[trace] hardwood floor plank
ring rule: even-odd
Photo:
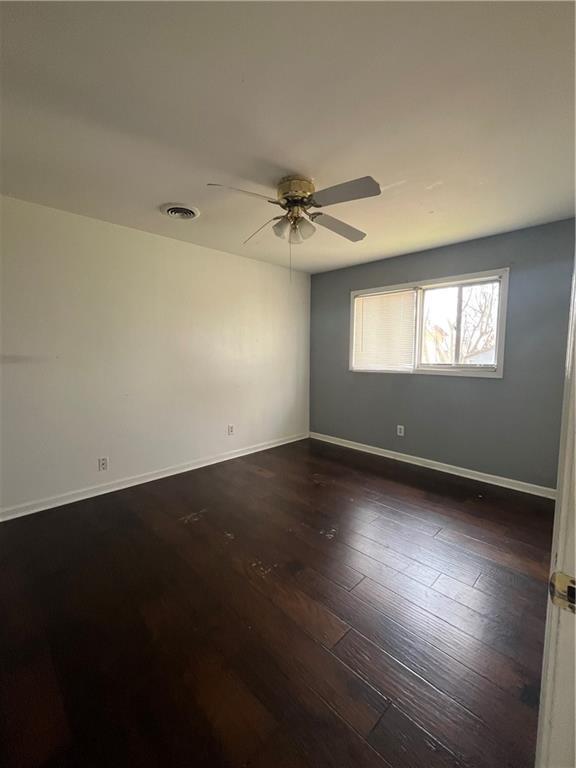
[[[211,594],[211,602],[220,616],[208,629],[202,628],[201,642],[205,648],[215,647],[233,673],[280,725],[280,733],[288,734],[290,758],[286,762],[286,766],[322,765],[344,767],[357,764],[366,768],[390,768],[335,711],[330,704],[313,691],[309,684],[309,676],[302,677],[284,669],[276,656],[272,645],[263,645],[255,627]],[[277,765],[265,762],[265,757],[278,754],[275,745],[287,740],[273,730],[265,746],[249,761],[249,765]],[[174,643],[180,635],[186,649],[198,646],[198,640],[194,641],[195,627],[184,615],[178,634],[174,634]],[[198,583],[191,573],[179,580],[177,588],[183,595],[174,595],[174,606],[187,607],[188,582]],[[172,628],[172,618],[170,610],[167,615],[168,625]],[[173,649],[167,647],[167,659],[171,659]],[[350,685],[350,694],[355,695],[354,686]],[[161,611],[165,613],[165,595]],[[188,658],[187,650],[180,656]]]
[[[371,587],[366,596],[359,591],[355,593],[357,597],[366,602],[391,619],[418,636],[423,636],[425,640],[450,656],[455,658],[504,689],[520,693],[526,685],[534,683],[534,675],[523,665],[493,650],[477,639],[463,632],[441,618],[427,612],[423,612],[416,606],[408,601],[400,599],[397,594],[379,584],[378,589]]]
[[[371,525],[354,515],[351,521],[338,518],[333,521],[334,525],[330,526],[324,513],[321,518],[323,528],[316,525],[317,531],[325,532],[332,538],[338,537],[339,541],[346,544],[390,567],[402,570],[408,567],[405,552],[411,547],[410,554],[421,565],[433,562],[437,570],[442,570],[473,586],[483,566],[487,567],[488,563],[478,557],[472,558],[452,547],[445,547],[442,542],[430,542],[430,537],[420,537],[417,541],[420,546],[414,547],[414,535],[409,542],[401,535],[407,536],[406,530],[390,520],[377,521]],[[377,542],[377,546],[365,541],[362,537],[370,538]],[[314,528],[315,523],[307,521]]]
[[[460,768],[461,765],[455,755],[444,747],[435,739],[406,715],[395,705],[391,705],[385,713],[370,735],[368,741],[394,768]]]
[[[442,530],[436,538],[455,545],[465,551],[478,554],[496,563],[510,568],[543,581],[547,580],[549,572],[549,555],[529,545],[509,542],[507,547],[503,548],[504,542],[499,546],[476,539],[459,532],[447,530]]]
[[[285,535],[280,539],[270,536],[263,526],[254,527],[251,521],[217,505],[211,507],[209,513],[202,516],[202,523],[214,530],[214,535],[228,541],[230,545],[227,549],[229,555],[228,560],[247,581],[271,601],[311,636],[327,647],[334,645],[348,630],[349,626],[326,608],[295,588],[292,582],[288,588],[280,576],[285,573],[291,573],[303,567],[299,560],[295,562],[290,555],[290,547],[285,547],[286,539]]]
[[[547,551],[550,546],[550,533],[547,525],[543,530],[526,529],[516,524],[511,526],[502,521],[502,517],[494,516],[497,510],[484,499],[468,499],[463,503],[458,504],[446,499],[415,502],[413,499],[402,498],[396,502],[397,507],[393,507],[406,519],[413,518],[423,523],[441,529],[453,530],[488,542],[497,543],[504,538],[517,542],[522,542]],[[380,496],[375,493],[375,503],[387,506],[384,502],[379,500]]]
[[[246,580],[316,641],[329,648],[336,644],[350,628],[348,624],[330,611],[323,605],[295,587],[292,581],[288,583],[281,577],[284,572],[291,573],[293,570],[291,562],[282,569],[268,546],[268,541],[251,538],[247,546],[241,533],[234,533],[228,548],[229,554],[228,560],[239,574],[243,576]],[[207,525],[216,524],[215,516],[211,515]],[[226,535],[222,528],[215,525],[215,528]],[[233,524],[234,531],[238,531],[238,526]]]
[[[275,719],[254,695],[244,683],[212,648],[203,648],[201,653],[196,645],[190,656],[184,676],[184,681],[207,720],[215,737],[221,745],[227,761],[233,766],[242,766],[260,749],[276,726]]]
[[[300,519],[286,510],[284,504],[266,497],[255,498],[244,492],[243,485],[230,484],[225,488],[220,487],[213,501],[207,506],[196,503],[193,511],[188,510],[189,504],[186,498],[180,500],[181,519],[194,523],[195,517],[203,517],[207,511],[216,512],[220,509],[225,509],[231,520],[235,520],[237,525],[246,526],[246,522],[258,520],[268,539],[269,545],[273,549],[277,562],[284,562],[288,560],[309,564],[345,588],[350,589],[363,579],[364,574],[353,568],[342,558],[334,557],[330,549],[323,546],[325,542],[318,535],[306,536],[311,529],[309,523],[305,523]]]
[[[526,515],[526,494],[471,481],[464,478],[449,475],[353,451],[317,441],[312,441],[310,446],[297,445],[293,451],[315,456],[316,461],[338,468],[341,475],[343,467],[376,499],[388,505],[417,513],[424,511],[426,517],[434,511],[476,524],[477,519],[482,519],[482,525],[488,529],[494,523],[497,527],[509,522],[517,534],[526,533],[538,539],[551,535],[551,522],[553,503],[547,499],[532,497],[529,502],[534,514]],[[506,519],[502,518],[502,511],[506,508]]]
[[[362,580],[364,574],[349,566],[342,558],[334,557],[330,549],[323,546],[325,542],[317,535],[305,536],[311,530],[295,517],[286,513],[283,509],[275,506],[272,502],[261,500],[256,503],[244,500],[241,510],[220,501],[209,508],[210,514],[216,514],[224,509],[230,523],[230,527],[238,527],[246,533],[251,527],[254,531],[254,522],[258,522],[259,527],[266,537],[268,558],[278,563],[291,564],[295,567],[309,564],[346,589],[350,589]]]
[[[369,522],[361,521],[355,522],[354,531],[381,543],[386,544],[389,533],[394,533],[401,537],[411,538],[414,534],[420,537],[425,537],[431,540],[429,543],[434,543],[433,538],[441,529],[436,526],[431,526],[429,530],[422,530],[422,526],[409,526],[398,521],[380,512],[377,518]],[[385,509],[385,507],[379,506],[377,510]]]
[[[6,754],[2,764],[7,768],[19,768],[25,765],[42,765],[51,758],[58,758],[69,748],[71,736],[57,678],[48,648],[40,648],[26,661],[0,670],[0,738],[2,745],[0,752]]]
[[[292,573],[300,569],[300,560],[296,565],[292,559],[286,560],[281,549],[246,521],[214,507],[204,519],[207,525],[211,526],[221,534],[234,536],[234,546],[227,549],[231,552],[230,561],[237,570],[243,574],[247,581],[264,595],[308,633],[311,637],[329,648],[336,644],[351,627],[340,619],[323,605],[296,588],[293,581],[286,582],[281,576],[286,573]],[[225,529],[231,527],[235,530],[233,534]],[[285,542],[284,536],[281,545]]]
[[[482,570],[483,563],[477,558],[471,557],[428,535],[414,532],[408,535],[399,533],[394,529],[382,530],[388,524],[381,521],[378,525],[370,524],[367,530],[363,531],[362,537],[357,534],[355,546],[361,551],[366,552],[370,549],[377,552],[377,548],[363,541],[366,536],[372,536],[377,537],[379,541],[386,541],[385,546],[401,553],[412,562],[407,562],[405,568],[409,567],[414,561],[437,571],[449,574],[472,586],[476,581]],[[405,570],[401,567],[397,570]]]
[[[282,562],[287,552],[296,553],[296,563],[301,562],[318,570],[346,588],[353,588],[366,574],[377,581],[384,580],[385,584],[396,571],[389,566],[340,541],[338,537],[339,520],[334,520],[334,526],[329,525],[324,517],[319,524],[315,517],[301,519],[298,515],[298,509],[292,505],[288,513],[278,502],[268,503],[261,500],[257,506],[250,506],[251,518],[255,513],[265,526],[268,536],[272,528],[278,532],[278,537],[268,537],[269,545],[274,553],[273,559]],[[235,520],[243,531],[247,533],[246,520],[227,506],[226,515],[228,520]],[[393,552],[388,556],[401,566],[407,564],[417,566],[420,564],[408,558],[399,558]],[[213,513],[218,514],[218,505],[212,505],[211,509]]]
[[[357,550],[380,563],[396,570],[402,570],[412,565],[413,560],[387,546],[381,544],[375,540],[351,531],[344,534],[343,541],[347,546]]]
[[[408,631],[405,626],[391,619],[373,606],[358,599],[354,594],[340,590],[317,574],[304,572],[296,577],[318,600],[323,600],[341,614],[361,634],[370,640],[382,650],[476,715],[506,742],[510,738],[508,733],[521,734],[521,742],[515,747],[521,749],[534,749],[534,738],[536,730],[536,714],[527,708],[523,700],[526,688],[525,678],[521,678],[518,685],[512,689],[502,689],[502,676],[495,674],[502,670],[509,674],[514,665],[485,648],[480,647],[478,654],[466,656],[467,666],[456,658],[434,644],[434,636],[428,637],[425,624],[416,631]],[[491,672],[484,665],[487,658],[490,663],[495,680],[489,681],[485,676]],[[526,733],[528,722],[533,728]],[[516,735],[510,740],[516,745]]]
[[[31,597],[26,581],[15,563],[4,561],[0,568],[0,681],[0,742],[3,746],[6,768],[42,764],[52,757],[64,754],[71,744],[71,734],[45,629],[42,623],[42,617]]]
[[[304,675],[308,682],[319,694],[332,702],[336,711],[360,733],[368,733],[388,704],[376,692],[339,663],[337,659],[311,639],[284,614],[242,579],[238,579],[238,573],[223,561],[221,545],[214,545],[209,533],[203,530],[201,520],[193,527],[185,528],[186,535],[171,521],[153,516],[157,535],[174,548],[175,552],[187,562],[193,571],[215,591],[218,597],[231,607],[248,623],[258,631],[288,674]],[[142,508],[138,514],[146,515]]]
[[[463,764],[483,768],[495,768],[502,765],[515,766],[526,766],[524,762],[516,762],[513,757],[504,753],[501,746],[481,720],[384,652],[353,630],[336,647],[336,653],[350,666],[364,677],[371,680],[384,695],[395,703],[424,730],[435,734],[435,738],[458,758]]]
[[[347,586],[350,590],[366,576],[378,581],[382,580],[387,581],[391,576],[396,574],[397,570],[386,564],[341,541],[337,534],[337,530],[330,528],[317,530],[305,524],[295,522],[295,526],[286,530],[300,542],[304,542],[334,561],[344,564],[360,576],[354,584]],[[307,562],[311,567],[315,567],[312,561]],[[410,564],[414,561],[405,560]]]
[[[253,759],[248,763],[247,768],[294,768],[312,768],[311,762],[310,764],[299,751],[294,739],[290,736],[290,732],[287,730],[279,733],[277,731],[268,741],[263,750]]]
[[[399,573],[395,580],[394,590],[400,599],[407,601],[418,607],[420,615],[424,612],[433,615],[513,660],[523,663],[532,671],[540,668],[543,649],[543,640],[532,633],[528,637],[521,627],[499,622],[480,614],[464,605],[406,577]],[[382,594],[382,586],[366,578],[351,591],[371,603],[377,604]]]
[[[346,633],[351,628],[347,623],[328,610],[320,603],[312,599],[300,590],[270,575],[273,568],[258,560],[242,561],[241,569],[248,574],[248,580],[296,623],[301,627],[315,640],[328,648],[332,648]]]
[[[545,614],[548,592],[548,584],[539,580],[502,568],[492,568],[482,573],[474,586],[478,590],[501,599],[507,603],[516,601],[525,604],[532,609],[541,617]]]
[[[495,594],[489,594],[476,587],[470,587],[442,573],[434,583],[433,589],[452,599],[465,605],[479,613],[502,623],[511,623],[515,626],[520,623],[524,630],[531,634],[541,638],[541,627],[537,624],[533,625],[530,620],[535,615],[539,615],[543,620],[546,604],[545,599],[539,601],[539,606],[524,600],[518,600],[516,596],[507,596],[500,593]]]
[[[243,767],[248,760],[260,751],[277,726],[276,720],[231,669],[227,657],[217,650],[213,640],[215,634],[229,631],[222,611],[218,620],[199,626],[196,619],[190,620],[190,614],[182,615],[182,608],[190,606],[190,600],[182,596],[179,590],[168,594],[144,607],[147,623],[155,637],[161,663],[179,680],[184,700],[193,702],[208,726],[213,739],[221,752],[226,765]]]
[[[64,700],[78,752],[78,765],[96,766],[137,765],[155,767],[176,765],[225,766],[225,758],[200,707],[184,694],[180,680],[160,659],[129,592],[124,592],[113,562],[103,556],[85,565],[81,579],[76,581],[72,573],[63,572],[42,583],[39,598],[51,606],[47,618],[55,662],[57,666]]]
[[[402,572],[407,576],[428,586],[432,586],[441,574],[440,572],[434,569],[416,562],[412,565],[409,566]]]
[[[242,659],[236,657],[237,669],[243,680],[265,705],[288,729],[301,754],[315,767],[322,766],[328,768],[393,768],[363,739],[345,724],[325,701],[320,698],[300,680],[291,676],[281,676],[272,658],[258,650],[254,649],[244,654]]]
[[[410,530],[415,530],[433,536],[445,526],[435,521],[432,515],[419,517],[411,514],[401,509],[397,509],[380,502],[376,502],[379,515],[372,523],[378,526],[378,522],[383,519],[393,522]]]

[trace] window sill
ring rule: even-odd
[[[476,378],[503,378],[503,371],[496,369],[460,369],[430,368],[422,368],[410,370],[376,369],[363,369],[349,368],[350,373],[398,374],[417,375],[433,375],[463,377]]]
[[[413,373],[421,375],[439,375],[490,378],[503,378],[503,371],[496,368],[436,368],[432,367],[428,367],[414,369]]]

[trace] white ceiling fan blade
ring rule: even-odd
[[[311,215],[311,218],[314,223],[324,227],[337,234],[353,242],[357,242],[364,239],[367,234],[351,226],[342,221],[327,214],[319,212]]]
[[[279,202],[259,193],[254,192],[224,185],[217,183],[208,183],[207,186],[212,187],[216,187],[237,192],[254,197],[266,200],[268,202],[274,204],[279,205]]]
[[[262,225],[245,240],[243,241],[243,245],[244,245],[254,237],[269,224],[275,220],[285,218],[283,217],[273,217]]]
[[[356,179],[315,192],[313,196],[314,204],[321,207],[354,200],[366,198],[379,195],[381,191],[379,184],[370,176],[366,176],[361,178]]]

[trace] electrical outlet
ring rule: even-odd
[[[402,437],[406,436],[405,435],[405,429],[404,425],[397,425],[396,429],[397,435],[397,436]]]
[[[232,424],[228,424],[227,429],[227,435],[229,436],[233,436],[235,433],[235,426]]]
[[[101,457],[99,458],[98,459],[98,471],[108,471],[109,465],[109,458],[107,457]]]

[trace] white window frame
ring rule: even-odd
[[[424,280],[415,282],[351,291],[350,307],[349,370],[355,373],[385,373],[429,375],[439,375],[494,378],[503,378],[509,274],[511,270],[507,267],[486,271]],[[423,291],[428,288],[438,288],[469,283],[492,282],[497,279],[500,283],[496,346],[496,364],[492,366],[481,365],[477,366],[452,364],[440,365],[428,365],[420,363],[422,328],[423,317],[422,313]],[[414,369],[410,370],[380,369],[381,370],[354,368],[354,306],[356,297],[377,294],[393,293],[413,289],[416,293]]]

